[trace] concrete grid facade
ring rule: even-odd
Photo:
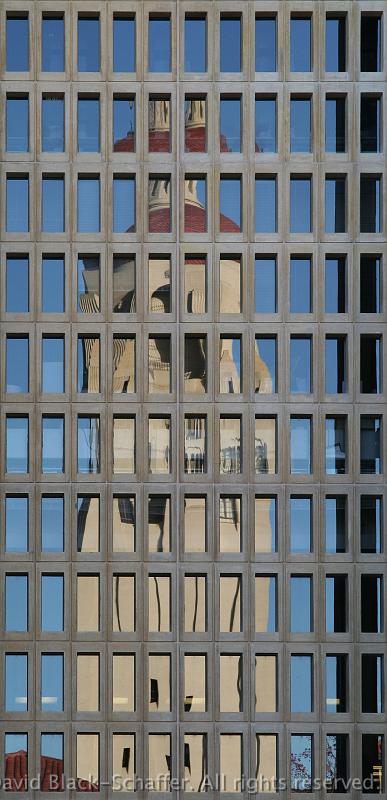
[[[111,774],[155,780],[158,774],[187,781],[186,791],[204,791],[203,776],[223,775],[223,792],[247,793],[239,779],[286,779],[288,795],[297,777],[312,794],[312,778],[374,778],[374,792],[385,793],[386,559],[383,542],[386,453],[385,288],[387,213],[386,180],[386,4],[381,1],[240,0],[31,2],[4,0],[1,11],[1,318],[1,572],[0,771],[9,778],[60,775],[80,781],[76,789],[110,794]],[[64,18],[66,64],[62,73],[42,70],[42,22],[43,18]],[[202,73],[185,72],[185,18],[207,19],[207,69]],[[28,19],[30,71],[7,70],[6,19]],[[135,72],[113,71],[113,19],[135,19]],[[99,100],[100,144],[97,152],[78,152],[78,98]],[[100,71],[78,71],[78,19],[99,19]],[[255,72],[255,19],[276,19],[276,72]],[[149,19],[170,20],[171,71],[149,71]],[[25,153],[7,146],[6,100],[28,98],[29,140]],[[64,99],[64,152],[46,152],[43,141],[43,99]],[[220,72],[220,20],[240,20],[242,71]],[[311,70],[291,72],[291,19],[311,21]],[[345,71],[325,70],[326,18],[345,19]],[[43,182],[49,179],[64,181],[63,229],[48,232],[43,219]],[[361,27],[364,16],[380,19],[381,68],[361,71]],[[346,98],[343,152],[326,152],[326,99]],[[99,179],[99,230],[81,232],[79,180]],[[28,230],[11,230],[7,179],[28,178]],[[62,339],[63,392],[43,391],[45,340]],[[276,99],[276,153],[260,147],[256,128],[257,100]],[[310,152],[293,152],[291,100],[310,99]],[[362,152],[361,96],[379,99],[379,143],[373,152]],[[43,281],[52,261],[64,264],[64,302],[62,311],[43,309]],[[130,230],[114,230],[114,181],[128,179],[135,197]],[[361,223],[361,176],[378,179],[379,220],[374,232]],[[343,230],[329,232],[326,179],[345,178]],[[113,99],[134,100],[135,134],[114,146]],[[8,310],[11,262],[20,260],[29,271],[26,309]],[[240,99],[241,148],[232,151],[220,121],[220,102]],[[306,182],[310,200],[309,230],[296,231],[290,216],[293,180]],[[274,178],[275,230],[260,230],[257,180]],[[26,387],[10,386],[8,347],[21,338],[28,353]],[[261,312],[259,276],[267,261],[276,270],[274,307]],[[232,179],[240,193],[240,220],[229,219],[221,205],[221,180]],[[64,656],[45,672],[50,689],[63,666],[62,697],[51,702],[45,693],[42,656]],[[310,284],[309,309],[292,306],[291,291],[302,294],[305,278],[293,282],[292,264],[301,263]],[[339,342],[336,354],[338,392],[327,392],[327,341]],[[328,261],[340,263],[337,312],[326,275]],[[187,153],[187,110],[196,113],[199,142]],[[56,535],[63,508],[63,548],[43,545],[43,516],[47,522],[47,536]],[[59,609],[64,624],[45,625],[45,603]],[[16,527],[28,526],[24,547],[12,545]],[[296,625],[309,601],[310,625]],[[301,359],[291,348],[299,341],[307,343]],[[272,345],[270,366],[264,356],[267,341]],[[366,279],[371,262],[379,277]],[[10,603],[17,605],[15,630]],[[91,456],[85,469],[84,442]],[[28,599],[23,626],[23,591]]]

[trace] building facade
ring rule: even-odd
[[[385,340],[386,328],[386,99],[387,6],[383,0],[140,0],[3,0],[0,15],[1,125],[1,225],[0,636],[0,773],[4,790],[28,793],[94,791],[105,797],[119,791],[229,794],[317,792],[319,779],[327,791],[361,792],[385,794],[386,578],[385,524],[386,418]]]

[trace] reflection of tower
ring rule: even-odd
[[[221,341],[220,364],[220,393],[237,394],[240,392],[240,376],[238,367],[234,359],[233,348],[235,340],[230,338],[222,338]]]
[[[255,352],[254,356],[255,362],[255,392],[259,392],[261,394],[271,394],[273,390],[272,379],[269,368],[260,355],[257,340],[255,343]]]

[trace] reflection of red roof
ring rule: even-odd
[[[148,146],[149,152],[170,152],[170,134],[168,130],[153,130],[149,132]]]
[[[205,152],[206,148],[206,130],[204,126],[199,126],[192,128],[187,128],[185,132],[185,150],[188,152]],[[153,130],[149,132],[148,148],[150,152],[170,152],[170,134],[168,130]],[[126,136],[116,141],[113,148],[114,152],[134,152],[135,137],[133,132],[128,132]],[[228,152],[229,149],[225,138],[221,135],[221,152]]]
[[[185,148],[186,152],[205,152],[206,148],[206,130],[204,126],[197,126],[199,127],[187,128],[185,130]]]
[[[114,152],[134,152],[134,146],[135,138],[133,132],[128,132],[126,136],[123,138],[114,142],[114,146],[113,148]]]
[[[204,209],[186,202],[184,217],[184,227],[186,232],[198,233],[205,232],[207,228],[206,213]],[[156,233],[170,232],[170,210],[165,208],[151,210],[149,214],[149,232]],[[220,216],[220,231],[227,233],[240,233],[240,228],[234,221],[222,214]]]
[[[10,788],[6,788],[6,791],[19,792],[23,792],[28,790],[28,770],[27,766],[28,760],[26,751],[22,750],[17,752],[6,754],[5,759],[5,780],[10,781]],[[63,760],[42,755],[40,761],[40,791],[62,791],[63,767]],[[98,784],[93,784],[83,779],[77,779],[77,791],[95,792],[99,791]],[[50,779],[51,775],[53,779],[53,788],[50,789]]]
[[[5,790],[9,791],[20,792],[27,791],[27,755],[26,751],[22,750],[10,754],[6,754],[5,759],[5,780],[10,781],[10,788]]]

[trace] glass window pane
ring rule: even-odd
[[[113,148],[114,152],[135,152],[136,114],[135,97],[113,97]]]
[[[6,182],[6,232],[29,232],[29,178],[20,176],[22,177],[7,177]]]
[[[312,69],[312,40],[311,42],[312,27],[311,18],[305,17],[292,17],[290,23],[290,70],[293,72],[310,72]]]
[[[29,102],[28,97],[7,97],[6,102],[6,150],[10,152],[28,152],[29,148]]]
[[[291,713],[311,713],[313,710],[313,657],[309,655],[291,655]]]
[[[99,791],[99,761],[100,757],[99,748],[99,733],[76,733],[76,780],[78,786],[85,787],[82,791]]]
[[[149,615],[148,620],[149,632],[170,632],[171,628],[171,578],[167,575],[149,575],[148,588]]]
[[[64,259],[62,258],[44,256],[42,260],[42,311],[45,313],[60,313],[65,311],[65,297],[64,286],[65,282],[64,267]]]
[[[380,176],[362,174],[360,177],[360,232],[380,233],[382,224],[381,217],[381,210],[382,206],[381,199],[382,181]]]
[[[21,754],[21,775],[15,775],[9,779],[9,783],[10,791],[28,791],[28,734],[20,733],[5,733],[4,738],[5,772],[8,776],[9,771],[14,775],[14,765],[15,759],[18,759],[18,754]],[[10,764],[10,771],[8,766]]]
[[[6,313],[25,313],[29,311],[29,257],[7,256],[6,261]]]
[[[77,291],[78,295],[77,300],[77,309],[78,313],[90,314],[91,313],[98,313],[100,309],[100,264],[98,256],[94,256],[84,257],[80,256],[77,263],[78,283]]]
[[[361,496],[360,521],[360,544],[362,553],[382,553],[382,536],[383,532],[382,521],[382,497],[366,494]]]
[[[99,593],[99,575],[77,575],[77,632],[95,632],[99,631],[100,608]]]
[[[361,94],[360,119],[361,152],[381,152],[382,146],[382,97],[369,96]]]
[[[7,416],[6,423],[6,473],[27,473],[29,468],[29,418],[24,416]]]
[[[346,177],[326,177],[325,182],[325,231],[329,233],[342,233],[346,231]]]
[[[255,313],[276,313],[277,309],[277,262],[275,257],[262,257],[255,256]]]
[[[291,417],[290,422],[290,470],[292,474],[310,474],[312,470],[311,433],[311,418]]]
[[[303,338],[295,336],[291,336],[290,343],[290,391],[294,393],[309,394],[312,390],[312,377],[311,373],[312,365],[312,344],[310,338]]]
[[[226,178],[221,175],[220,182],[220,232],[224,232],[228,233],[232,232],[239,233],[242,229],[242,178]]]
[[[100,152],[100,103],[99,98],[94,98],[88,97],[86,98],[78,98],[77,110],[78,136],[78,152]]]
[[[255,232],[260,233],[275,233],[277,230],[277,182],[275,177],[256,177],[255,182]]]
[[[237,257],[221,255],[219,263],[219,310],[221,314],[239,314],[241,311],[241,300],[242,262],[241,257]]]
[[[255,336],[254,367],[255,392],[261,394],[272,394],[277,392],[277,341],[276,337]]]
[[[88,417],[78,416],[78,458],[77,471],[80,473],[93,473],[95,474],[100,472],[100,441],[99,443],[100,432],[99,417]]]
[[[171,711],[171,659],[170,655],[155,654],[155,655],[150,654],[148,663],[149,669],[149,712],[165,712],[167,713]]]
[[[133,232],[136,227],[135,188],[135,178],[120,178],[115,176],[113,180],[113,232]]]
[[[243,711],[243,657],[239,654],[220,654],[219,686],[220,702],[220,713],[237,713]]]
[[[64,472],[64,432],[65,426],[63,417],[43,416],[42,419],[42,472],[51,474]]]
[[[135,256],[113,256],[113,313],[135,313],[136,309],[136,265]]]
[[[275,17],[256,17],[255,22],[255,72],[275,72],[277,69],[277,21]]]
[[[28,710],[28,655],[23,653],[5,653],[5,710],[7,713],[12,712],[24,712]]]
[[[6,71],[28,72],[29,68],[29,20],[28,15],[17,15],[7,14],[6,21]]]
[[[96,337],[78,336],[77,347],[78,364],[77,365],[77,389],[78,393],[100,393],[100,338]]]
[[[242,509],[242,498],[234,495],[221,495],[219,499],[219,548],[220,552],[241,552],[242,548],[242,519],[241,515]]]
[[[326,428],[326,474],[344,474],[346,470],[346,421],[344,417],[327,417],[325,426]]]
[[[382,68],[382,15],[361,13],[361,23],[360,70],[367,72],[380,72]]]
[[[63,575],[46,574],[48,575],[42,575],[41,582],[41,631],[59,632],[64,630],[64,580]]]
[[[78,17],[78,72],[99,72],[100,68],[100,22],[99,17],[91,17]]]
[[[207,709],[207,699],[206,682],[207,664],[206,655],[195,654],[193,655],[188,653],[184,655],[184,713],[195,712],[205,712]]]
[[[290,552],[295,553],[308,553],[312,551],[312,499],[308,497],[291,496],[290,501]]]
[[[135,473],[136,466],[135,461],[136,433],[136,424],[135,417],[122,417],[114,416],[113,421],[113,474],[130,474]]]
[[[150,233],[170,233],[172,216],[171,213],[171,181],[169,176],[163,176],[150,176],[148,183],[148,229]]]
[[[363,474],[382,474],[382,460],[381,456],[382,452],[381,432],[381,417],[374,417],[365,415],[361,415],[360,422],[360,472]]]
[[[290,179],[290,231],[294,233],[307,232],[311,232],[312,228],[312,211],[311,200],[312,182],[310,178],[304,179],[298,177]]]
[[[292,97],[290,103],[290,138],[291,136],[290,146],[291,152],[311,152],[311,141],[312,119],[311,115],[312,109],[312,102],[310,98],[296,98]]]
[[[184,68],[186,72],[199,73],[207,72],[207,24],[206,17],[192,16],[185,15],[184,28],[184,57],[185,59]]]
[[[346,654],[338,655],[327,655],[325,661],[326,701],[326,712],[331,713],[342,713],[347,711],[348,677],[348,658]]]
[[[184,551],[188,553],[193,553],[198,552],[202,553],[206,552],[207,525],[206,510],[206,497],[196,496],[197,495],[189,496],[184,496]]]
[[[136,28],[135,17],[123,17],[119,15],[113,17],[113,72],[135,72],[136,54],[136,43],[135,39],[136,33]]]
[[[236,337],[221,336],[220,340],[219,383],[219,392],[222,394],[239,394],[242,390],[242,341],[240,337]]]
[[[50,16],[44,15],[42,19],[42,72],[63,72],[65,68],[64,31],[64,20],[63,16]]]
[[[184,184],[184,231],[188,233],[193,233],[206,232],[208,223],[207,216],[207,182],[205,177],[195,175],[187,176],[186,174]]]
[[[148,424],[148,460],[149,472],[153,474],[169,474],[171,467],[171,422],[170,417],[149,417]]]
[[[256,474],[275,474],[277,470],[277,457],[276,453],[277,443],[277,421],[275,417],[256,417],[255,422],[255,470]]]
[[[277,552],[277,502],[276,497],[255,496],[255,553],[273,553]]]
[[[148,390],[150,394],[170,393],[171,389],[171,340],[170,336],[153,336],[148,338]]]
[[[326,72],[344,72],[346,68],[346,19],[344,15],[340,17],[327,17],[325,29],[325,68]]]
[[[311,259],[307,258],[292,256],[290,260],[290,309],[291,313],[310,313],[312,310],[312,266]]]
[[[148,68],[149,72],[171,72],[171,21],[169,17],[149,17],[148,34]]]
[[[347,549],[347,499],[345,495],[339,495],[325,498],[325,549],[327,553],[344,553]]]
[[[201,416],[185,415],[184,422],[184,470],[186,474],[204,474],[207,470],[207,421],[205,416]]]
[[[207,312],[207,265],[205,256],[194,256],[186,255],[184,261],[184,312],[188,314],[202,314]]]
[[[65,103],[64,98],[53,95],[45,95],[42,99],[42,152],[64,152],[65,146],[65,132],[64,121]]]
[[[207,336],[185,335],[184,340],[184,392],[192,394],[204,394],[207,390]]]
[[[220,152],[241,152],[241,101],[239,98],[227,97],[221,97],[220,102]]]
[[[42,232],[57,233],[65,231],[64,193],[65,187],[63,178],[43,177],[42,182]]]
[[[220,21],[220,72],[240,72],[242,69],[242,50],[241,52],[242,43],[241,39],[242,35],[242,26],[240,17],[221,16]]]
[[[219,455],[219,469],[221,474],[239,474],[242,470],[242,421],[240,417],[229,417],[221,416],[219,424],[220,442],[219,446],[220,450]]]
[[[277,153],[277,101],[276,97],[256,97],[255,102],[255,153],[265,153],[263,152],[273,153]]]
[[[99,551],[100,518],[99,505],[99,496],[83,495],[78,495],[76,503],[77,511],[77,552],[95,553]]]
[[[113,660],[112,678],[113,688],[113,712],[135,712],[135,655],[126,653],[113,653]]]
[[[64,337],[57,338],[49,336],[43,336],[42,341],[42,393],[64,393]]]
[[[278,669],[277,656],[268,654],[255,654],[255,709],[256,713],[276,713],[278,705],[277,675]],[[268,772],[267,777],[270,777]]]
[[[220,610],[219,614],[220,618],[219,620],[220,632],[227,633],[234,633],[243,631],[242,604],[242,575],[221,575],[219,582],[219,604]]]
[[[113,336],[113,374],[112,378],[113,386],[113,393],[118,394],[130,394],[136,392],[136,343],[134,337]]]
[[[43,552],[63,552],[64,548],[64,500],[63,496],[46,495],[41,498],[41,548]]]
[[[345,256],[327,256],[325,260],[325,313],[345,313],[347,308],[346,297],[346,260]]]
[[[207,103],[206,96],[191,96],[186,93],[184,108],[184,142],[185,152],[206,152],[207,148]]]
[[[161,494],[149,495],[148,500],[148,546],[149,552],[171,552],[171,500],[170,496]]]
[[[29,336],[18,337],[14,336],[6,336],[6,391],[9,393],[28,393],[29,389]]]
[[[136,545],[136,497],[129,495],[119,495],[113,497],[113,552],[134,552]]]
[[[76,657],[76,708],[79,713],[90,713],[99,711],[99,654],[90,654],[78,653]]]
[[[313,628],[312,582],[311,577],[301,575],[293,576],[292,575],[290,584],[291,592],[291,633],[302,632],[312,632]]]
[[[28,575],[20,574],[7,574],[5,577],[5,630],[8,632],[26,632],[28,629],[28,612],[29,608],[28,595]]]
[[[62,712],[64,709],[64,658],[63,654],[49,653],[43,653],[41,656],[41,710],[45,712]]]
[[[346,101],[345,97],[331,97],[327,96],[325,103],[325,148],[326,152],[345,152],[346,148]]]
[[[313,735],[305,734],[291,734],[290,772],[291,776],[291,787],[293,791],[303,792],[308,792],[312,791],[313,769],[314,758],[313,749]]]
[[[278,630],[277,609],[277,576],[269,575],[260,575],[255,577],[255,632],[262,633],[273,633]]]
[[[100,182],[99,178],[91,178],[79,177],[77,187],[77,229],[79,233],[99,232],[101,224],[100,211]]]
[[[6,552],[28,552],[29,514],[29,500],[28,496],[15,496],[7,495],[5,499],[5,548]]]

